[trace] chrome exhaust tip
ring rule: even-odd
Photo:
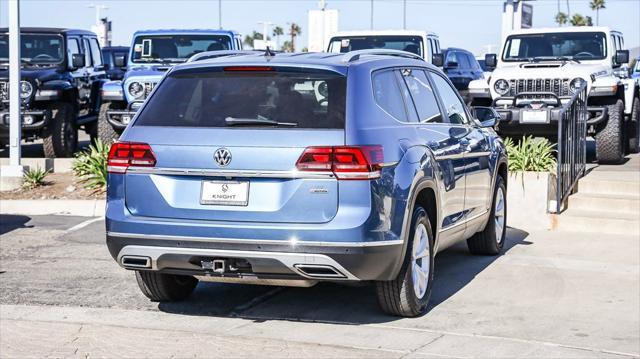
[[[124,255],[121,259],[121,265],[126,268],[142,268],[151,269],[151,257]]]
[[[312,264],[297,264],[293,267],[304,276],[311,278],[316,278],[337,279],[346,278],[346,276],[332,266],[328,265]]]

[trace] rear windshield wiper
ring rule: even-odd
[[[249,126],[253,125],[274,126],[278,126],[295,127],[299,124],[295,123],[285,122],[280,122],[273,120],[260,116],[256,118],[243,118],[225,117],[225,123],[229,126]]]

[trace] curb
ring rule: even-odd
[[[48,170],[53,173],[67,173],[72,171],[72,166],[74,158],[30,158],[22,158],[22,165],[23,165],[32,169],[39,168],[43,169]],[[0,158],[0,165],[4,166],[9,164],[9,158]]]
[[[92,217],[101,217],[105,215],[106,201],[97,199],[95,200],[0,200],[0,214],[43,215],[66,215]]]

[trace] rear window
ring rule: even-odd
[[[345,120],[346,78],[338,74],[321,72],[317,73],[284,72],[276,71],[211,71],[206,72],[180,72],[169,74],[158,87],[136,120],[134,126],[219,127],[257,127],[343,129]]]

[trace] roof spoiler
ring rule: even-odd
[[[218,51],[211,51],[201,52],[196,54],[192,56],[186,61],[187,63],[222,57],[239,56],[252,55],[263,54],[265,51],[245,50],[220,50]]]
[[[387,49],[365,49],[361,50],[351,51],[343,55],[342,63],[349,63],[358,60],[362,56],[393,56],[406,58],[424,61],[424,59],[420,56],[410,52],[397,50]]]

